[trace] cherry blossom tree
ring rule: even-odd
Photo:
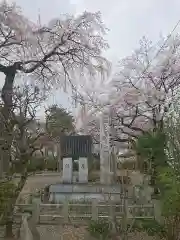
[[[111,82],[112,88],[116,88],[116,95],[117,101],[116,105],[112,106],[115,109],[113,118],[118,121],[117,124],[122,133],[126,134],[134,138],[137,138],[139,134],[143,134],[150,129],[163,128],[163,122],[165,113],[167,112],[175,95],[176,95],[177,89],[180,83],[179,53],[180,49],[180,40],[179,36],[174,36],[165,41],[163,40],[159,43],[153,46],[151,42],[144,38],[140,41],[140,48],[137,50],[130,56],[121,61],[119,67],[119,71]],[[114,94],[114,92],[110,94],[111,100]]]
[[[119,62],[118,71],[111,81],[105,87],[107,93],[106,96],[106,101],[102,102],[95,100],[91,101],[87,106],[96,105],[92,108],[97,110],[98,113],[98,107],[101,107],[101,111],[105,111],[109,108],[115,131],[114,138],[116,142],[122,143],[137,139],[141,135],[151,130],[155,130],[157,129],[162,130],[164,126],[164,117],[177,93],[177,91],[180,81],[179,55],[180,47],[180,38],[178,35],[169,37],[166,39],[160,39],[160,41],[154,45],[144,37],[140,42],[139,48],[134,51],[132,55],[125,58]],[[89,124],[89,132],[93,131],[97,133],[99,129],[98,125],[99,121],[98,117],[92,117],[91,120],[93,119],[93,124]],[[100,94],[96,94],[96,98],[100,99]]]
[[[145,37],[140,42],[140,48],[131,56],[121,61],[120,70],[116,78],[112,83],[116,85],[116,87],[120,89],[120,92],[124,91],[125,93],[123,99],[127,110],[124,115],[119,113],[119,118],[122,126],[128,127],[132,130],[141,132],[146,131],[148,127],[156,128],[158,127],[163,128],[163,119],[166,112],[167,112],[172,100],[176,94],[176,91],[180,83],[179,77],[180,77],[179,61],[180,39],[178,35],[170,38],[168,41],[159,47],[159,44],[154,47]],[[130,117],[131,117],[130,121],[124,121]]]
[[[0,70],[5,76],[5,81],[1,94],[4,105],[2,112],[4,117],[8,120],[13,118],[12,109],[12,101],[13,87],[17,76],[21,73],[25,74],[41,86],[48,88],[55,86],[65,88],[68,84],[74,91],[78,84],[77,79],[81,74],[94,76],[98,71],[99,73],[106,72],[109,68],[108,61],[102,55],[103,51],[107,49],[108,45],[102,36],[106,34],[106,29],[101,20],[101,16],[100,12],[94,13],[85,12],[77,17],[71,16],[63,16],[63,18],[53,19],[46,25],[40,26],[32,22],[23,15],[20,8],[13,4],[9,4],[5,1],[0,3]],[[6,138],[8,134],[8,130],[3,125],[2,139]],[[7,151],[9,151],[12,138],[9,137]],[[13,121],[11,121],[12,127],[13,129]]]

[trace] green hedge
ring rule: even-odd
[[[45,168],[50,171],[56,171],[57,169],[57,160],[53,159],[48,159],[46,163]]]
[[[57,169],[57,160],[55,159],[50,158],[46,160],[43,158],[35,158],[31,160],[29,165],[28,167],[28,171],[31,172],[37,171],[41,171],[46,169],[50,171],[56,171]]]
[[[28,166],[28,172],[30,172],[41,171],[45,169],[45,163],[44,158],[32,158],[34,159],[30,160],[30,162]]]
[[[50,171],[56,171],[57,169],[57,160],[52,158],[49,158],[49,159],[45,161],[45,159],[41,157],[34,157],[31,161],[30,159],[30,163],[28,165],[28,169],[27,167],[28,172],[31,172],[42,171],[46,169]],[[22,164],[20,162],[16,162],[18,163],[14,164],[13,168],[13,172],[17,172],[18,173],[22,172]]]

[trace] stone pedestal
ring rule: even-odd
[[[79,159],[79,183],[88,183],[88,162],[87,158],[83,157],[82,157],[80,158]]]
[[[112,182],[111,178],[112,180],[112,175],[110,171],[107,169],[101,168],[100,171],[100,183],[103,184],[108,185]]]
[[[62,182],[65,183],[72,183],[72,173],[73,169],[72,158],[63,158],[63,167]]]

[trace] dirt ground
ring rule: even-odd
[[[92,237],[90,237],[86,227],[81,226],[81,227],[66,225],[64,226],[41,226],[38,228],[41,235],[41,239],[46,240],[52,239],[53,240],[94,240]],[[142,233],[138,233],[136,234],[132,234],[129,236],[129,240],[155,240],[155,238],[147,236],[147,235]],[[117,240],[121,238],[117,238],[113,240]]]
[[[87,227],[83,226],[79,226],[65,225],[64,226],[60,225],[53,226],[47,225],[41,225],[37,227],[41,237],[41,240],[86,240],[95,240],[94,238],[90,236],[87,230]],[[150,237],[145,234],[141,233],[136,233],[138,234],[131,234],[128,239],[129,240],[157,240],[156,238]],[[3,236],[2,232],[0,230],[0,240],[20,240],[16,238],[14,239],[5,239]],[[120,240],[120,238],[115,238],[112,240]]]

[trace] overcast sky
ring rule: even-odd
[[[138,46],[138,41],[144,34],[153,41],[157,41],[160,34],[166,35],[170,33],[173,28],[180,18],[180,0],[49,0],[16,0],[17,4],[21,6],[26,16],[35,21],[38,19],[38,13],[40,13],[42,22],[44,23],[62,13],[68,13],[75,14],[80,13],[85,10],[90,11],[101,11],[103,19],[110,31],[107,37],[110,45],[110,49],[107,53],[108,58],[116,64],[117,60],[129,54]],[[57,102],[69,108],[70,104],[66,95],[58,92],[49,99],[49,103]],[[178,26],[178,32],[180,29]]]

